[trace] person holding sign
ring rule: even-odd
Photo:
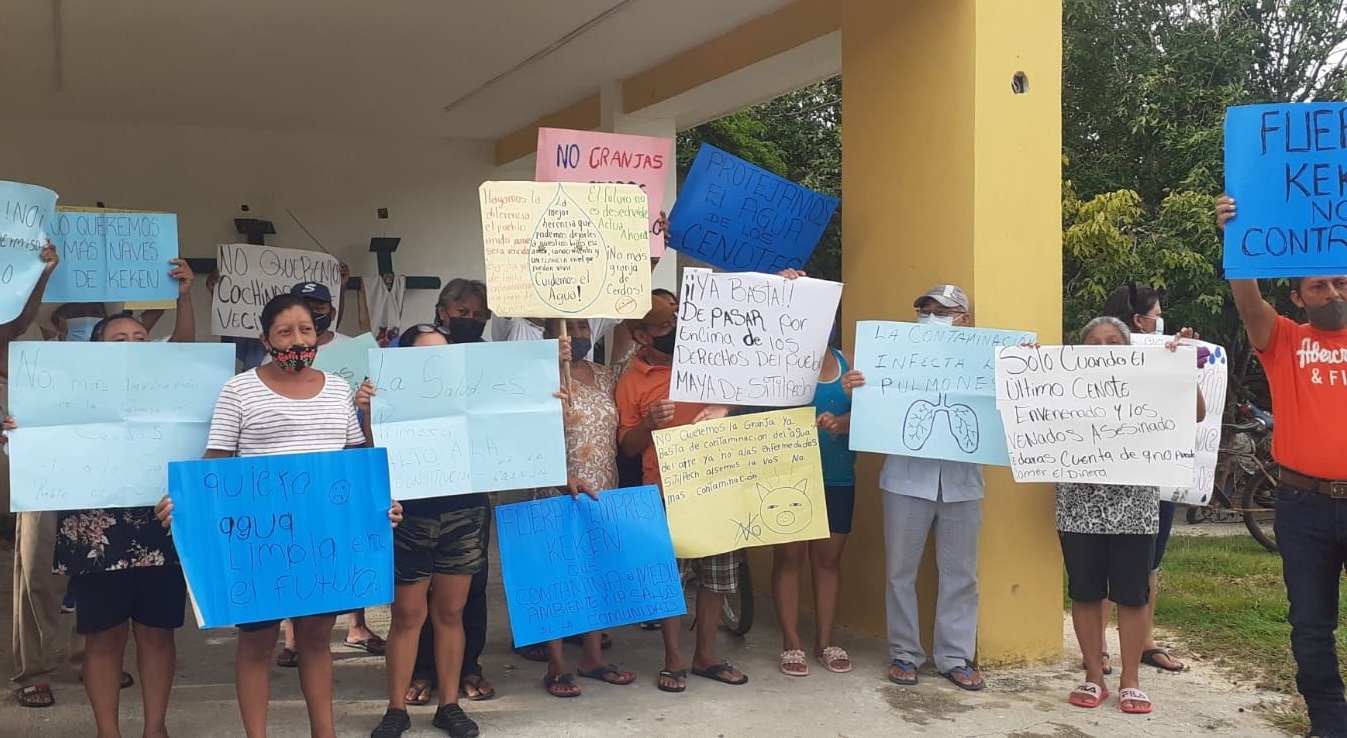
[[[329,451],[364,447],[371,444],[357,419],[352,390],[342,378],[312,369],[318,343],[314,314],[303,298],[283,293],[271,299],[260,312],[261,340],[273,362],[234,376],[223,387],[213,415],[205,455],[206,459]],[[311,735],[317,738],[335,738],[330,640],[336,614],[321,614],[294,618],[301,685],[309,715]],[[240,624],[236,651],[235,684],[245,732],[249,738],[261,738],[267,734],[270,664],[279,633],[280,620]],[[172,519],[172,501],[166,497],[156,507],[156,516],[167,527]],[[388,516],[395,526],[402,516],[401,505],[392,501]]]
[[[1150,597],[1151,564],[1159,521],[1159,492],[1156,487],[1078,483],[1062,483],[1057,486],[1056,521],[1067,574],[1073,624],[1086,664],[1086,682],[1071,692],[1068,702],[1079,707],[1097,708],[1109,695],[1103,679],[1103,631],[1106,610],[1101,603],[1109,599],[1117,606],[1121,665],[1119,708],[1128,714],[1149,714],[1153,704],[1139,687],[1140,657],[1148,630],[1147,607]],[[1115,317],[1097,317],[1082,329],[1081,336],[1084,345],[1131,346],[1132,340],[1129,328]],[[1199,388],[1196,409],[1197,423],[1205,417],[1206,406]],[[1178,349],[1177,339],[1166,345],[1170,351]]]
[[[1276,497],[1275,530],[1290,607],[1291,645],[1297,664],[1296,684],[1306,703],[1312,726],[1311,735],[1334,736],[1347,735],[1347,702],[1336,649],[1341,574],[1347,561],[1347,534],[1339,521],[1347,514],[1347,457],[1342,448],[1342,420],[1347,411],[1347,274],[1329,275],[1314,274],[1290,278],[1292,303],[1306,312],[1307,325],[1281,315],[1263,297],[1256,279],[1230,280],[1233,296],[1247,334],[1266,372],[1278,426],[1273,435],[1273,455],[1281,470]],[[1223,196],[1216,202],[1217,225],[1223,230],[1237,215],[1235,200]],[[1336,264],[1343,265],[1340,252]]]
[[[652,309],[643,318],[626,321],[632,338],[641,347],[618,382],[616,396],[619,417],[618,440],[623,454],[642,457],[643,482],[662,486],[657,456],[651,433],[658,429],[694,423],[727,416],[730,409],[724,406],[673,402],[668,399],[672,377],[672,363],[677,339],[676,310],[664,301],[652,300]],[[730,685],[745,685],[749,677],[715,656],[715,640],[725,595],[738,589],[738,562],[734,552],[698,559],[679,559],[685,578],[690,573],[696,581],[696,640],[692,663],[692,674]],[[676,694],[685,691],[687,675],[679,645],[680,617],[663,620],[661,626],[665,648],[665,667],[659,674],[658,689]]]
[[[807,554],[810,562],[815,601],[816,626],[814,656],[826,670],[836,673],[847,673],[853,669],[849,655],[832,641],[840,584],[840,564],[847,536],[851,531],[855,494],[855,453],[848,449],[851,398],[843,388],[842,378],[849,372],[853,361],[834,345],[825,355],[814,395],[823,472],[830,537],[826,539],[780,544],[773,547],[772,593],[783,635],[783,649],[780,659],[780,671],[789,676],[807,676],[809,671],[798,630],[800,587],[799,578]]]
[[[887,612],[891,659],[887,678],[896,684],[910,686],[918,684],[917,668],[927,660],[921,641],[916,581],[928,536],[934,531],[936,538],[936,561],[939,578],[933,658],[940,674],[963,690],[976,691],[985,688],[985,682],[973,663],[978,615],[978,543],[985,486],[980,465],[946,460],[890,455],[885,460],[879,480],[883,504],[888,577]],[[961,288],[948,284],[934,286],[914,302],[919,324],[972,327],[969,299]],[[843,388],[849,392],[866,384],[863,373],[854,369],[843,377]]]
[[[486,568],[486,532],[488,503],[486,494],[466,494],[408,500],[403,506],[403,520],[394,532],[394,598],[387,650],[388,707],[371,738],[396,738],[412,726],[406,705],[420,694],[412,680],[424,624],[431,624],[434,671],[440,690],[440,703],[432,724],[454,736],[476,736],[479,728],[458,705],[459,684],[463,666],[465,643],[463,615],[473,577]],[[450,332],[441,326],[418,324],[401,333],[397,347],[448,345]],[[372,383],[366,381],[355,396],[366,434],[372,437],[370,402],[376,391]],[[430,685],[423,687],[428,701]]]

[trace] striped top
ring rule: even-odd
[[[226,382],[219,396],[212,418],[207,444],[208,449],[233,453],[241,457],[340,450],[365,444],[365,437],[357,420],[352,391],[347,383],[338,376],[325,372],[325,386],[312,398],[300,400],[283,397],[267,387],[257,375],[255,368],[234,376]]]

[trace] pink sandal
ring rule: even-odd
[[[1091,682],[1086,682],[1073,690],[1069,696],[1069,703],[1075,706],[1086,708],[1098,708],[1109,695],[1107,688]]]
[[[1126,714],[1148,714],[1152,712],[1153,706],[1146,694],[1137,688],[1124,688],[1119,691],[1119,707]]]
[[[783,650],[780,655],[779,666],[780,671],[787,676],[798,677],[809,676],[809,670],[804,651],[796,649],[797,650]]]
[[[847,673],[852,671],[853,666],[848,654],[844,649],[834,646],[829,646],[824,649],[817,659],[820,664],[827,670],[833,673]]]

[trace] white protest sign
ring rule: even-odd
[[[816,383],[842,291],[841,283],[807,278],[792,279],[756,273],[714,273],[709,269],[684,268],[670,398],[674,401],[774,407],[791,407],[812,403]]]
[[[340,263],[336,257],[319,252],[242,244],[219,245],[218,260],[220,280],[214,289],[212,304],[212,330],[215,335],[255,338],[261,334],[260,313],[265,304],[278,294],[287,293],[294,285],[305,282],[319,282],[329,289],[335,314],[340,305],[341,293]]]
[[[1080,482],[1093,484],[1179,486],[1192,484],[1196,430],[1196,383],[1192,380],[1197,352],[1188,346],[1175,351],[1129,346],[1000,347],[996,361],[996,395],[1006,434],[1012,469],[1016,482]]]
[[[1203,341],[1184,339],[1179,344],[1194,346],[1199,354],[1197,378],[1207,409],[1206,417],[1197,427],[1193,481],[1190,487],[1161,488],[1161,499],[1184,504],[1206,505],[1213,491],[1221,439],[1223,416],[1228,384],[1228,355],[1224,347]],[[1162,348],[1172,337],[1160,335],[1133,333],[1133,345]]]

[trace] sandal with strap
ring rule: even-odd
[[[1160,648],[1144,650],[1141,659],[1141,663],[1150,666],[1169,672],[1176,673],[1184,671],[1186,667],[1184,664],[1176,659],[1164,649]],[[1167,665],[1159,660],[1161,657],[1170,663]]]
[[[39,708],[53,707],[55,703],[54,695],[49,684],[42,683],[16,689],[12,693],[17,703],[22,707]]]
[[[614,664],[607,664],[588,671],[578,668],[576,672],[580,677],[597,680],[613,685],[620,686],[631,684],[637,677],[636,673],[623,671]]]
[[[297,668],[299,661],[299,654],[295,650],[288,648],[283,648],[278,654],[276,658],[276,664],[281,667],[288,668]]]
[[[966,661],[963,666],[953,668],[941,673],[946,679],[961,689],[967,691],[981,691],[986,687],[986,683],[976,668]],[[969,680],[968,682],[959,681],[955,676],[962,676]]]
[[[797,677],[801,677],[808,676],[810,671],[806,660],[804,650],[783,650],[780,655],[779,660],[779,668],[782,673],[788,676]]]
[[[1153,706],[1146,694],[1139,689],[1133,688],[1124,688],[1119,691],[1119,705],[1122,712],[1129,714],[1148,714],[1152,712]]]
[[[685,691],[686,687],[687,669],[682,669],[678,670],[661,670],[658,675],[657,687],[660,691],[670,693],[681,693]],[[664,679],[675,683],[675,686],[668,686],[663,683]],[[681,686],[677,682],[682,682]]]
[[[1068,700],[1071,705],[1086,708],[1096,708],[1108,698],[1109,692],[1107,688],[1092,682],[1087,682],[1075,688],[1070,694]]]
[[[917,668],[915,664],[901,659],[894,659],[891,663],[888,672],[888,679],[893,683],[902,686],[914,686],[918,684]]]
[[[748,681],[748,676],[741,673],[738,680],[733,679],[728,675],[736,670],[727,662],[722,662],[703,669],[693,668],[691,674],[707,679],[729,685],[736,686],[745,685]]]
[[[580,688],[575,684],[574,675],[567,673],[556,675],[545,675],[542,681],[544,687],[551,696],[559,698],[571,698],[580,696],[581,692]]]
[[[817,657],[818,662],[828,671],[838,674],[852,672],[853,666],[848,654],[844,649],[834,646],[828,646]]]

